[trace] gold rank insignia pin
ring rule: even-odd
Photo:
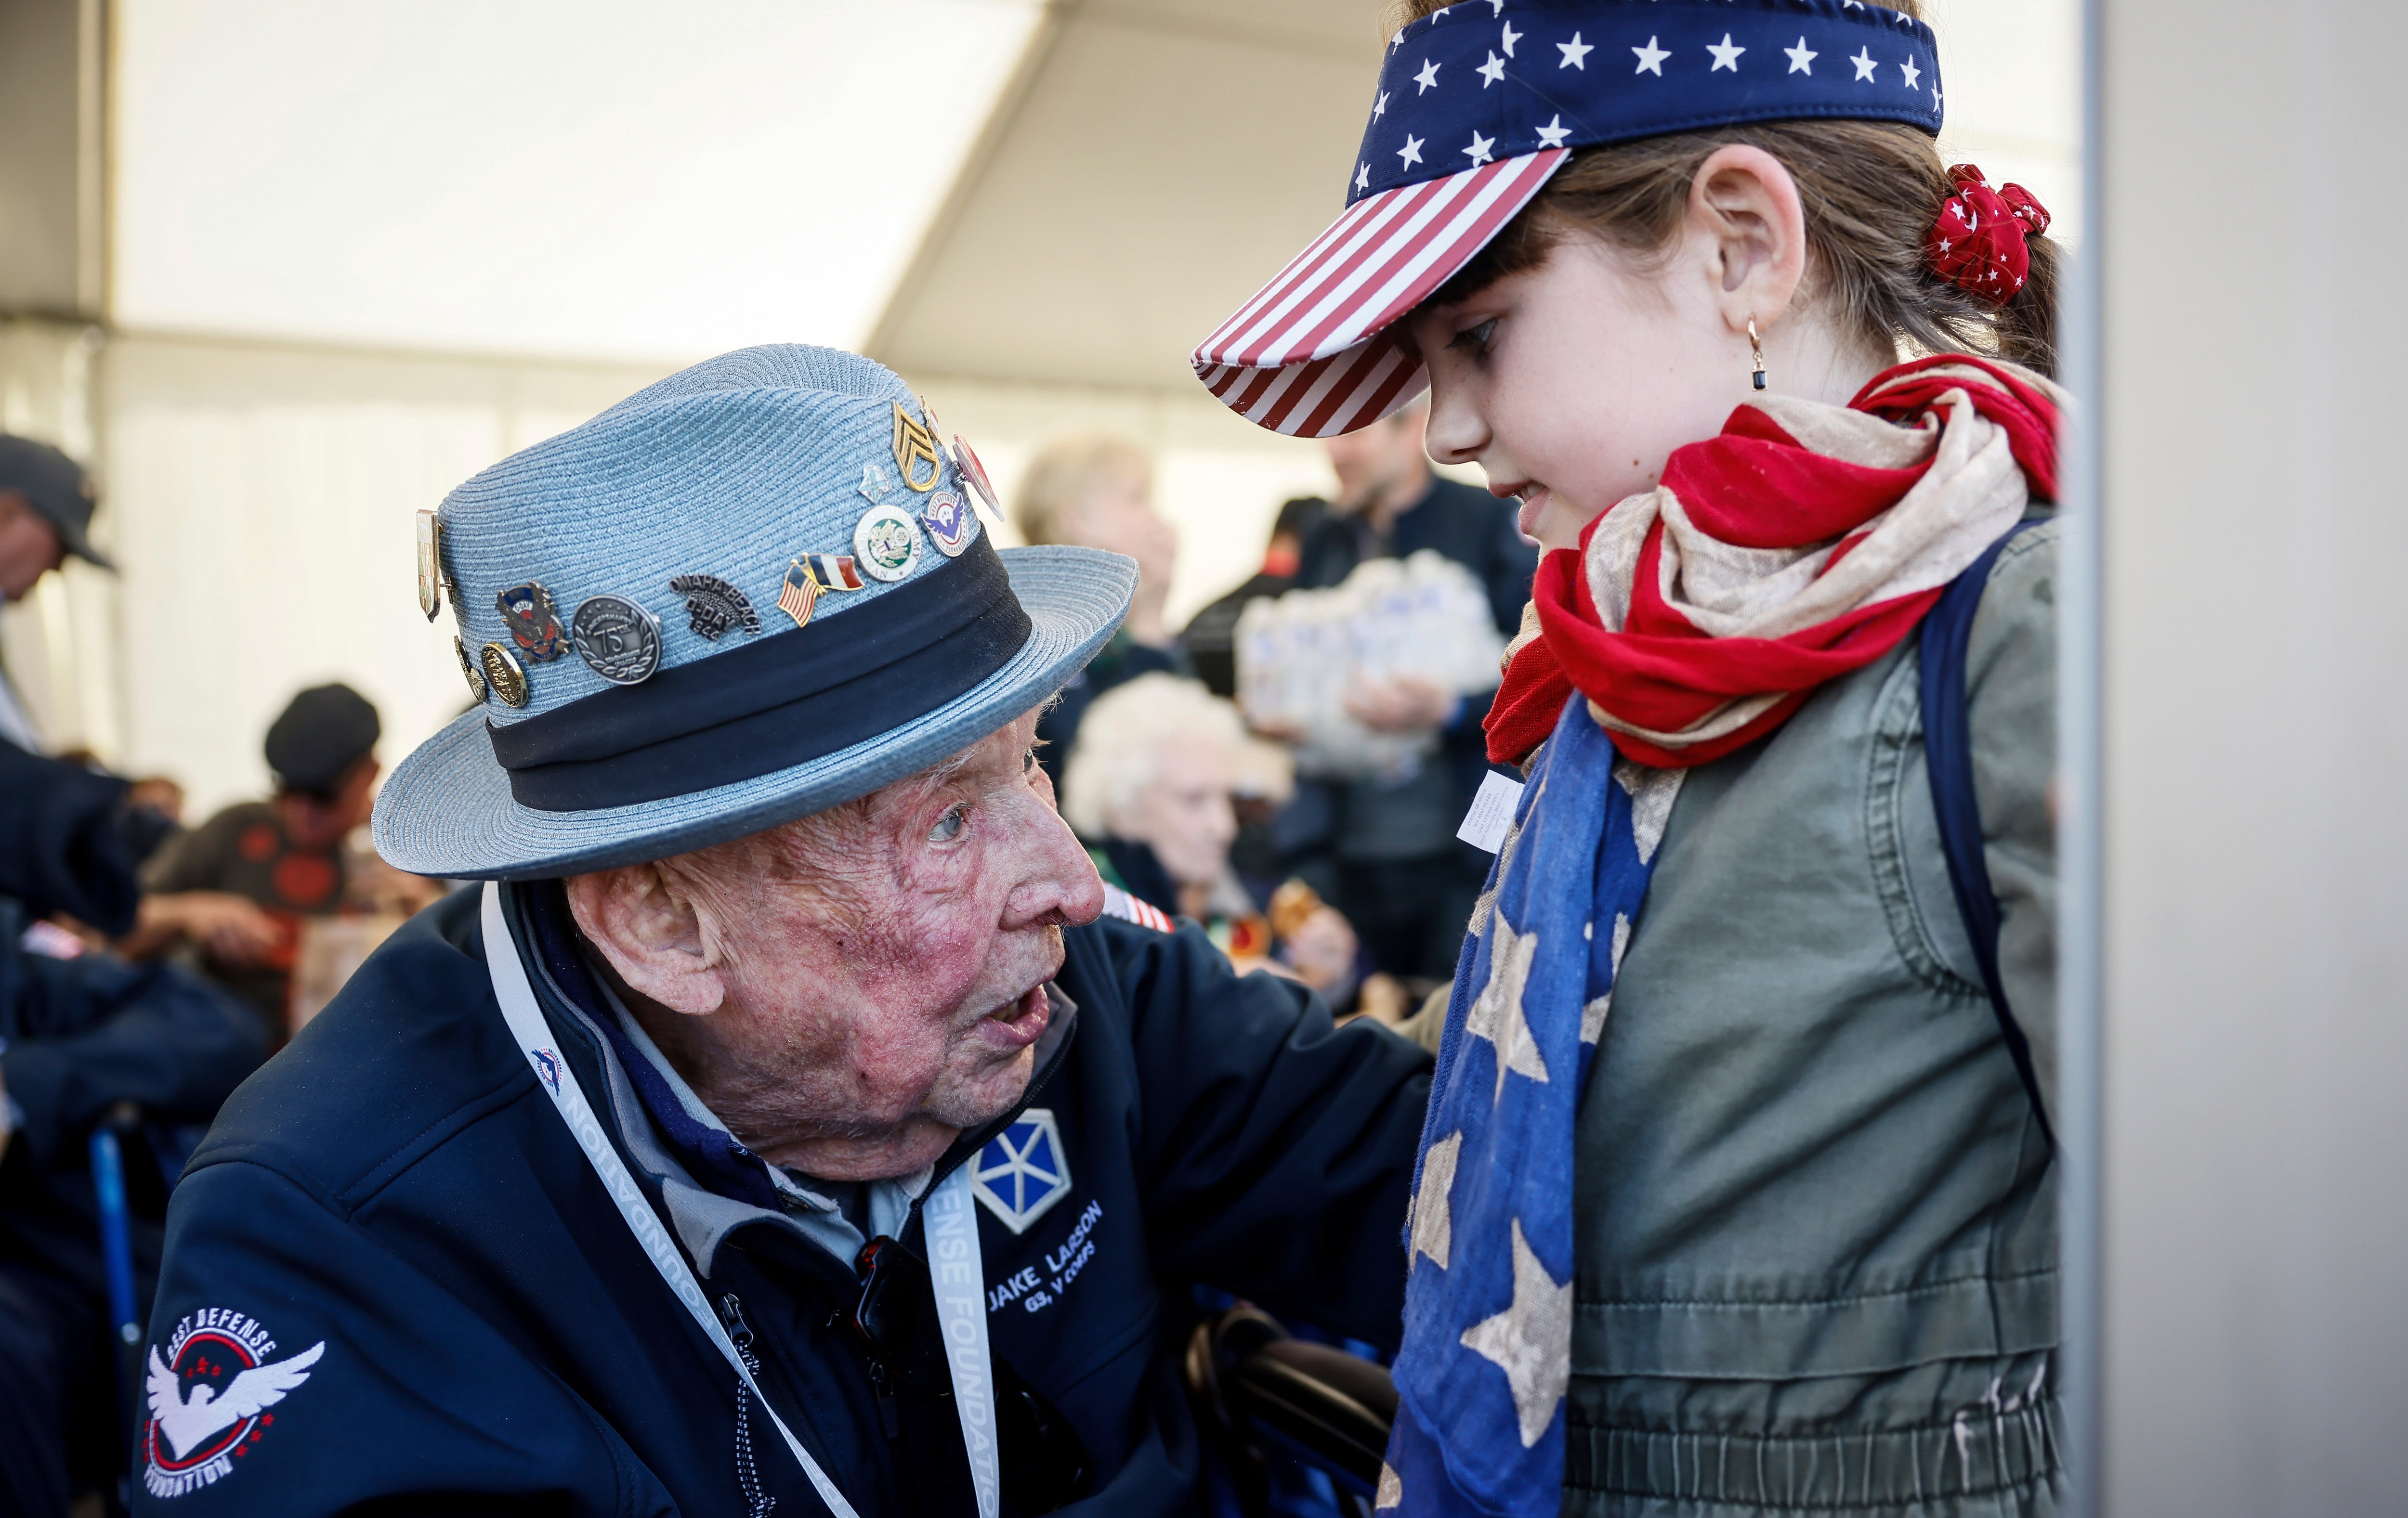
[[[440,523],[438,512],[423,508],[416,513],[417,589],[419,605],[427,621],[434,622],[441,608],[439,545]]]
[[[893,416],[892,452],[902,480],[912,492],[933,491],[941,479],[943,457],[935,435],[896,403],[892,403]],[[924,465],[928,470],[924,482],[915,466]]]

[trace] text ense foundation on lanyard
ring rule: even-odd
[[[498,883],[487,882],[482,893],[481,924],[489,974],[506,1023],[648,1258],[769,1418],[822,1499],[838,1518],[858,1518],[856,1511],[768,1403],[707,1300],[693,1272],[607,1137],[572,1070],[557,1054],[503,911]],[[971,1165],[962,1165],[923,1202],[931,1258],[930,1270],[981,1518],[996,1518],[999,1511],[999,1473],[980,1242],[971,1195]]]

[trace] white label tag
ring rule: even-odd
[[[1487,773],[1457,832],[1457,838],[1493,854],[1500,851],[1525,785],[1492,770]]]

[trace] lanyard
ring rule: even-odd
[[[690,1268],[603,1131],[573,1072],[555,1051],[503,912],[498,883],[488,881],[482,892],[481,922],[485,952],[493,985],[506,1021],[564,1120],[650,1260],[674,1294],[735,1371],[781,1434],[824,1503],[839,1518],[859,1516],[760,1392],[737,1349],[707,1302]],[[975,1225],[970,1229],[972,1271],[977,1267]],[[993,1516],[982,1488],[982,1518]],[[982,1364],[984,1327],[982,1313],[978,1327]]]
[[[981,1248],[972,1191],[974,1162],[965,1161],[923,1203],[932,1284],[980,1518],[997,1518],[999,1508],[999,1462]]]

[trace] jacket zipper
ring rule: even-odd
[[[750,1397],[746,1387],[740,1382],[737,1389],[736,1465],[738,1482],[747,1505],[748,1518],[767,1518],[776,1500],[764,1493],[758,1474],[750,1426],[749,1409]],[[762,1377],[762,1364],[753,1348],[754,1335],[742,1312],[739,1297],[733,1293],[722,1296],[719,1306],[721,1319],[756,1388]]]

